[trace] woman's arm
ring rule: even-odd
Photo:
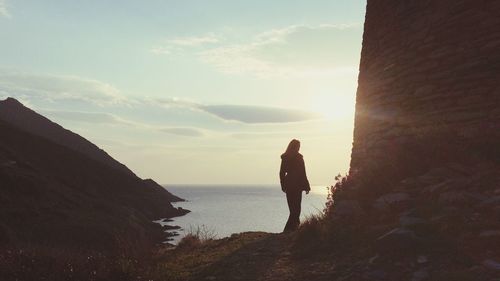
[[[303,177],[303,186],[304,190],[308,193],[311,189],[310,186],[306,173],[305,167],[305,163],[302,157],[301,160],[301,170]]]
[[[282,159],[280,167],[279,178],[280,176],[280,183],[282,191],[285,192],[286,190],[284,182],[285,181],[286,171],[285,161]]]

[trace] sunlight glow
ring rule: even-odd
[[[351,96],[344,97],[334,96],[324,98],[313,100],[311,107],[311,111],[316,112],[322,115],[325,119],[330,120],[336,120],[350,118],[354,116],[355,102],[354,98]]]

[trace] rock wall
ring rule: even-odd
[[[365,24],[357,94],[354,137],[351,165],[351,173],[361,173],[382,162],[391,162],[391,167],[399,167],[409,160],[401,156],[412,151],[412,147],[404,144],[425,141],[425,135],[448,131],[464,139],[482,143],[486,148],[500,145],[500,0],[368,0]],[[433,145],[429,145],[429,154]]]

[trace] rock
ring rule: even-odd
[[[361,215],[364,213],[358,201],[354,200],[343,200],[334,203],[334,214],[335,216],[346,217],[356,217]]]
[[[482,265],[488,268],[496,271],[500,271],[500,263],[494,260],[488,259],[489,260],[484,260],[482,263]]]
[[[162,224],[162,228],[165,230],[177,230],[182,228],[179,226],[163,225]]]
[[[408,204],[410,200],[410,197],[408,193],[400,192],[396,193],[390,193],[383,195],[376,200],[374,204],[375,208],[380,210],[387,209],[404,209]]]
[[[425,184],[434,184],[438,182],[439,182],[440,178],[436,177],[437,176],[426,175],[422,175],[417,178],[418,181]]]
[[[500,249],[500,230],[485,230],[487,231],[482,231],[479,235],[478,243],[479,242],[480,242],[482,246],[488,249]]]
[[[170,237],[168,238],[179,236],[180,234],[176,232],[165,232],[166,237]]]
[[[369,259],[369,263],[372,264],[379,258],[379,254],[378,254],[374,256]]]
[[[448,165],[448,167],[464,175],[465,176],[470,176],[472,173],[471,168],[457,163],[452,163]]]
[[[387,273],[384,271],[380,269],[378,269],[366,273],[365,276],[367,278],[370,280],[383,280],[387,277]]]
[[[404,250],[416,250],[420,244],[420,240],[415,233],[411,230],[404,228],[396,228],[377,238],[376,244],[380,251],[393,252]]]
[[[424,255],[420,255],[419,257],[418,255],[417,262],[420,264],[426,263],[428,262],[428,258]]]
[[[411,281],[421,281],[429,279],[430,276],[428,270],[426,269],[422,269],[417,271],[412,274],[412,278]]]
[[[491,206],[500,205],[500,196],[495,196],[488,199],[483,200],[480,204],[479,206],[482,208],[488,207]]]
[[[465,192],[464,195],[468,196],[468,197],[473,199],[477,201],[481,201],[481,202],[488,199],[488,197],[478,192]]]
[[[454,182],[454,180],[445,180],[445,181],[425,187],[421,190],[425,193],[433,194],[440,193],[447,190],[453,186]]]
[[[496,237],[500,238],[500,230],[487,230],[489,231],[484,231],[480,233],[479,237],[485,238]]]
[[[463,192],[451,191],[447,192],[445,192],[439,195],[439,199],[438,200],[440,204],[445,205],[452,204],[450,205],[459,204],[464,204],[468,202],[467,198]]]
[[[418,225],[427,224],[428,222],[427,220],[420,218],[403,215],[399,218],[400,224],[401,226],[406,227],[410,227]]]

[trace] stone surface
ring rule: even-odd
[[[401,216],[399,219],[400,225],[404,227],[410,227],[418,225],[426,224],[429,222],[426,220],[421,218],[406,216]]]
[[[494,260],[488,259],[489,260],[484,260],[482,264],[486,267],[493,270],[500,271],[500,262],[498,262]]]
[[[405,207],[410,199],[410,198],[409,194],[401,192],[397,192],[399,193],[391,193],[380,196],[374,203],[374,207],[378,209],[393,208],[398,208]]]
[[[441,159],[442,149],[436,149],[435,135],[443,134],[440,145],[455,144],[459,149],[462,143],[476,143],[487,149],[495,150],[500,140],[500,100],[499,96],[500,82],[500,57],[499,6],[492,0],[484,1],[468,0],[416,1],[380,0],[367,2],[367,8],[357,92],[354,137],[351,164],[351,172],[361,173],[380,166],[372,164],[391,163],[385,169],[392,169],[399,173],[412,173],[412,166],[425,165],[432,158]],[[470,174],[469,167],[463,165],[455,170],[464,175]],[[425,141],[433,144],[426,146]]]
[[[377,240],[377,245],[379,250],[385,252],[393,252],[393,253],[404,250],[414,250],[418,245],[419,239],[413,231],[405,228],[396,228],[380,236]]]
[[[421,281],[428,280],[430,277],[430,275],[427,269],[422,269],[413,273],[412,276],[411,280],[414,281]]]
[[[363,214],[363,211],[358,201],[354,200],[340,200],[342,201],[335,202],[334,209],[334,214],[335,216],[346,217],[355,217],[359,216]]]

